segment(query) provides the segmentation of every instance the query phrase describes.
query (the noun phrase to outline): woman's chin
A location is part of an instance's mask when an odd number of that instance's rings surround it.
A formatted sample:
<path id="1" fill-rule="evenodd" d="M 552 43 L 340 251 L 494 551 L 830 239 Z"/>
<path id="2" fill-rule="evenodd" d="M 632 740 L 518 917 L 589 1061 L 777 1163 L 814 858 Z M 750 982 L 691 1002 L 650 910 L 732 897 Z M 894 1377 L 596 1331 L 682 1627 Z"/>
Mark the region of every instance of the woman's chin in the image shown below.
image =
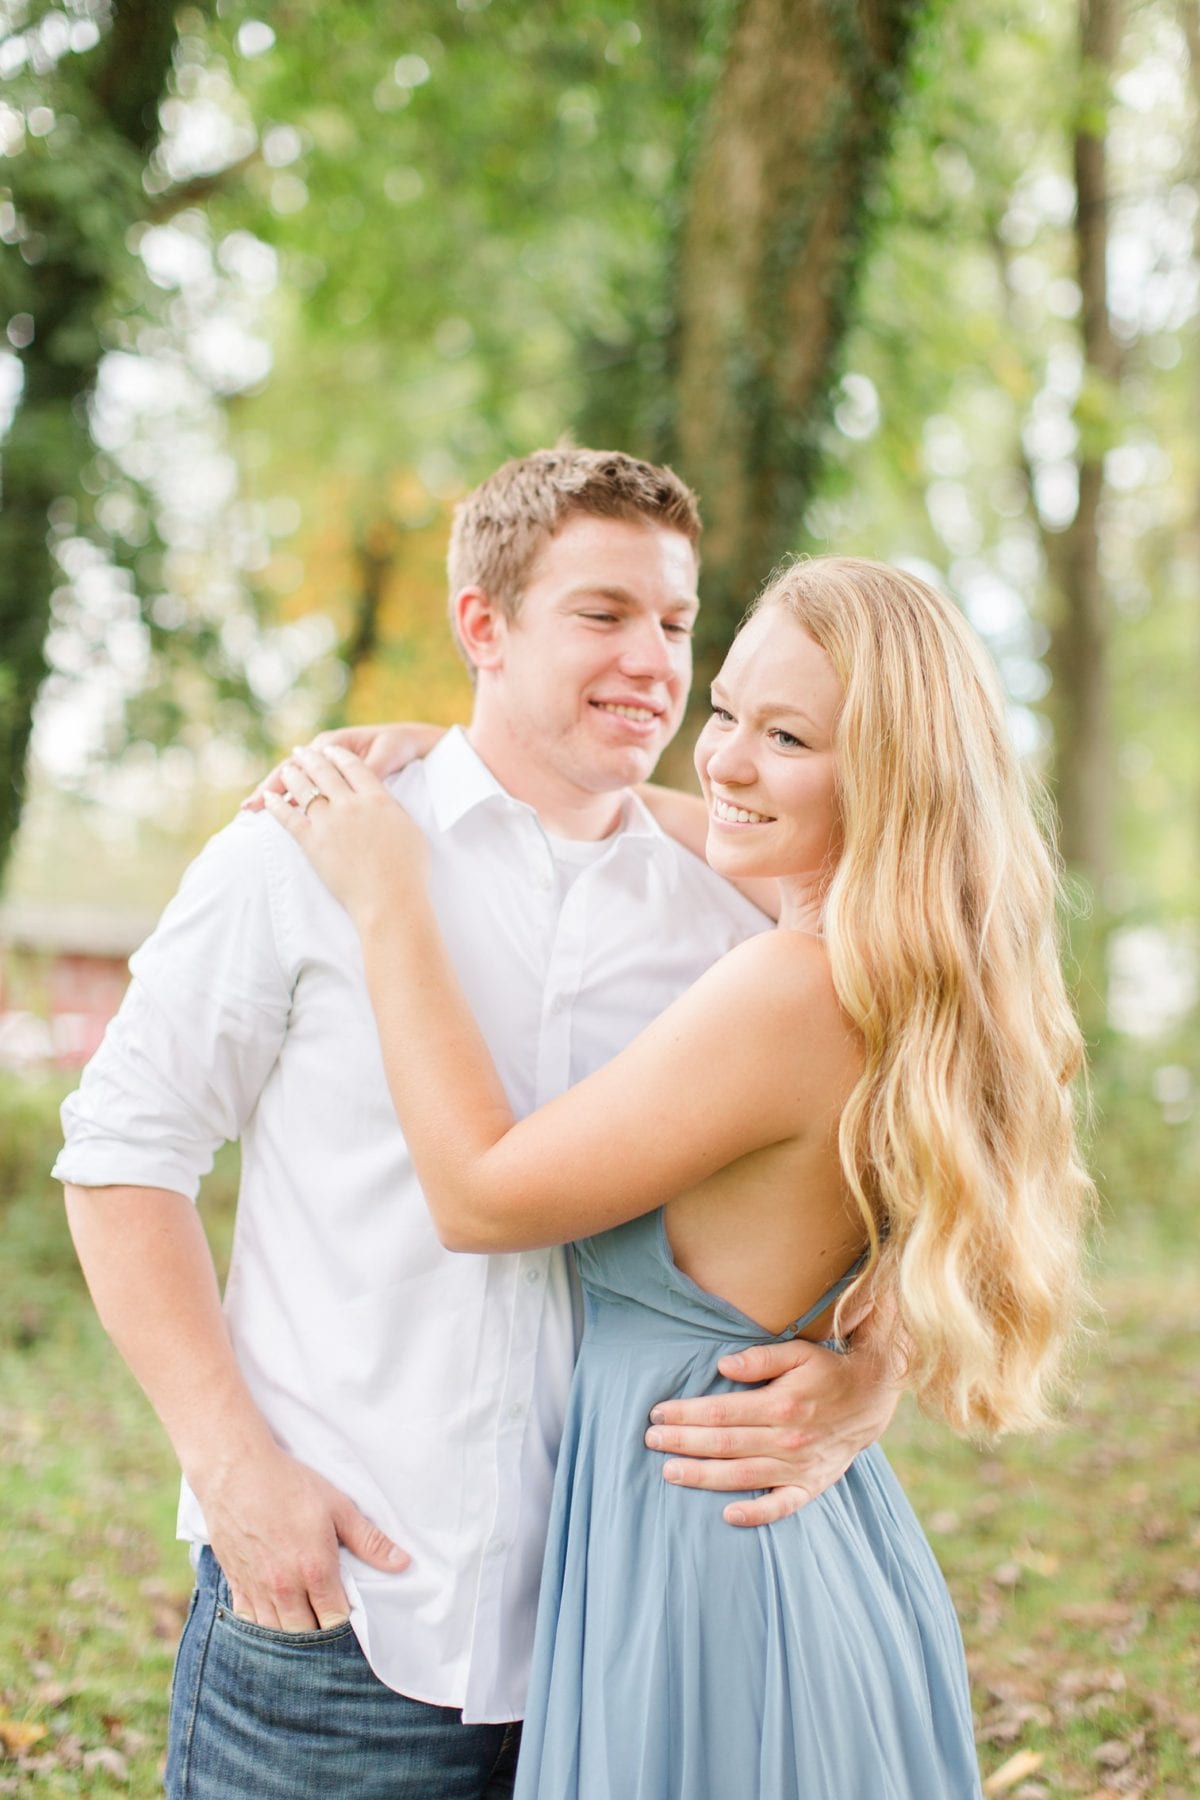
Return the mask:
<path id="1" fill-rule="evenodd" d="M 710 828 L 707 835 L 705 853 L 707 862 L 714 871 L 729 878 L 756 875 L 762 872 L 758 867 L 752 866 L 754 859 L 747 856 L 743 847 L 729 841 L 729 836 Z"/>

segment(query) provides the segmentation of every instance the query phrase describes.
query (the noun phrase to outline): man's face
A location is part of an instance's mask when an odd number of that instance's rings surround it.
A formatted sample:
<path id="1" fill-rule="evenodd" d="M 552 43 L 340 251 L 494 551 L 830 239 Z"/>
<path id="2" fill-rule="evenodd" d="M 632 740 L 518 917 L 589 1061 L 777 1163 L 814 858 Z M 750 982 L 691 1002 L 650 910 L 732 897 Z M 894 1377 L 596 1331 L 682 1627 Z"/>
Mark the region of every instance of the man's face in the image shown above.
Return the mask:
<path id="1" fill-rule="evenodd" d="M 531 570 L 516 619 L 498 622 L 494 662 L 481 672 L 479 698 L 502 724 L 509 746 L 526 764 L 589 794 L 607 793 L 646 779 L 681 722 L 691 680 L 691 633 L 698 605 L 695 550 L 682 534 L 655 525 L 577 515 L 569 518 L 541 551 Z"/>

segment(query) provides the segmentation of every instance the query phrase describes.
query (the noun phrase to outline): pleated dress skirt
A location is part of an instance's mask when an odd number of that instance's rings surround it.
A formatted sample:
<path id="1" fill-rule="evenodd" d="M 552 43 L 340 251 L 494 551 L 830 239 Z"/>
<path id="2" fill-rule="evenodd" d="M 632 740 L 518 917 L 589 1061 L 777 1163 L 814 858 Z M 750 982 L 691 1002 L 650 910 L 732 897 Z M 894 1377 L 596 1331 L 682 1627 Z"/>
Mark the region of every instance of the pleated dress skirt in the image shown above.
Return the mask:
<path id="1" fill-rule="evenodd" d="M 731 1495 L 674 1487 L 661 1478 L 662 1460 L 642 1443 L 650 1407 L 665 1398 L 729 1391 L 735 1387 L 714 1372 L 718 1356 L 770 1339 L 752 1320 L 690 1280 L 673 1262 L 659 1212 L 576 1245 L 587 1316 L 560 1456 L 515 1800 L 978 1800 L 981 1793 L 961 1633 L 941 1571 L 880 1447 L 861 1453 L 841 1481 L 793 1516 L 757 1529 L 731 1527 L 721 1517 Z"/>

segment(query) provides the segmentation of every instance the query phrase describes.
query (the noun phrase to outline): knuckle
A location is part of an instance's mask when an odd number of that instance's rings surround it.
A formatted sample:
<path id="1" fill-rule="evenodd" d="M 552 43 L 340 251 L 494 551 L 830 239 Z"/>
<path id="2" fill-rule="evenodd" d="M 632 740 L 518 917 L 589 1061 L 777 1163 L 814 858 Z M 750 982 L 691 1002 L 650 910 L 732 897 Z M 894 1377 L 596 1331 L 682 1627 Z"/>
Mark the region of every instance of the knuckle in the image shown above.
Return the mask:
<path id="1" fill-rule="evenodd" d="M 290 1601 L 294 1593 L 294 1582 L 290 1573 L 284 1569 L 274 1569 L 267 1577 L 264 1585 L 273 1602 L 277 1603 Z"/>
<path id="2" fill-rule="evenodd" d="M 324 1582 L 327 1575 L 327 1565 L 325 1559 L 314 1553 L 306 1553 L 301 1556 L 297 1565 L 300 1578 L 306 1589 L 310 1591 Z"/>

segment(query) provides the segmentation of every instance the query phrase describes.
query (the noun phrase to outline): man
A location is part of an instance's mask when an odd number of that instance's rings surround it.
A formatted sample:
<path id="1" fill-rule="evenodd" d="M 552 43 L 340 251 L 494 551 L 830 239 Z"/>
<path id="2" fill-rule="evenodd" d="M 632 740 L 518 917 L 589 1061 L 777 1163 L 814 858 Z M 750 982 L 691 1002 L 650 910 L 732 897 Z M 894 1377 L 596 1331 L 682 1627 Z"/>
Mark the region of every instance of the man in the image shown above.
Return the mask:
<path id="1" fill-rule="evenodd" d="M 476 1258 L 445 1253 L 429 1222 L 393 1115 L 351 924 L 271 819 L 243 816 L 208 845 L 133 967 L 130 994 L 64 1115 L 68 1143 L 59 1161 L 75 1241 L 102 1319 L 164 1422 L 184 1470 L 179 1531 L 194 1546 L 198 1581 L 173 1680 L 167 1790 L 194 1800 L 332 1794 L 448 1800 L 508 1792 L 529 1655 L 542 1541 L 575 1335 L 569 1260 L 559 1251 Z M 451 620 L 476 681 L 472 723 L 397 778 L 394 790 L 430 838 L 433 891 L 451 949 L 516 1110 L 525 1113 L 605 1061 L 722 953 L 767 921 L 659 829 L 633 793 L 680 724 L 689 686 L 699 527 L 694 498 L 672 473 L 613 453 L 543 452 L 505 466 L 457 509 L 450 550 Z M 737 1506 L 748 1523 L 778 1515 L 835 1477 L 887 1420 L 891 1397 L 868 1357 L 838 1359 L 802 1344 L 752 1353 L 733 1374 L 776 1382 L 721 1401 L 675 1403 L 648 1441 L 686 1457 L 664 1465 L 668 1478 L 716 1488 L 777 1490 Z M 218 1142 L 238 1135 L 244 1144 L 238 1223 L 223 1312 L 193 1196 Z M 832 1440 L 822 1458 L 806 1441 L 811 1421 Z"/>

